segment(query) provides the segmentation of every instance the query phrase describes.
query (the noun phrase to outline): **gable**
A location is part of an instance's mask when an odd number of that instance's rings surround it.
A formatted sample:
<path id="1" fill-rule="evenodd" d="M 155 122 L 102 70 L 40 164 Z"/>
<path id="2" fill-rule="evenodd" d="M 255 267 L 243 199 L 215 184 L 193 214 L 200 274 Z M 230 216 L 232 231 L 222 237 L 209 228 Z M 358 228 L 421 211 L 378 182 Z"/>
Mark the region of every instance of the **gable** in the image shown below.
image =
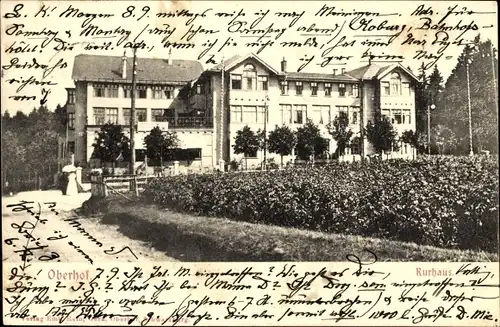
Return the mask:
<path id="1" fill-rule="evenodd" d="M 233 66 L 230 70 L 226 70 L 232 74 L 243 74 L 244 71 L 248 70 L 253 68 L 256 71 L 257 75 L 270 75 L 274 73 L 269 69 L 269 68 L 262 64 L 257 60 L 253 58 L 248 58 L 244 60 Z"/>
<path id="2" fill-rule="evenodd" d="M 412 82 L 416 79 L 412 76 L 413 75 L 408 73 L 408 71 L 399 66 L 395 66 L 397 67 L 391 67 L 385 70 L 379 74 L 379 78 L 377 78 L 381 81 L 390 81 L 392 75 L 396 73 L 400 76 L 402 82 Z"/>

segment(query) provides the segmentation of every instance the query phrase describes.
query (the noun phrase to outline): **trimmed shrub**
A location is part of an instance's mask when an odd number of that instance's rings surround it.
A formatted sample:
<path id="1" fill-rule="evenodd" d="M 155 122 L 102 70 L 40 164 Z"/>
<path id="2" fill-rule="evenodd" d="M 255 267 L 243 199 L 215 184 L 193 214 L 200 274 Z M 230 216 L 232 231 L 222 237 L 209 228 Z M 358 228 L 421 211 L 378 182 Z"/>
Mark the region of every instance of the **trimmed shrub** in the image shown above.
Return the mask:
<path id="1" fill-rule="evenodd" d="M 144 194 L 147 200 L 166 206 L 178 211 L 208 216 L 225 217 L 236 220 L 308 229 L 327 232 L 376 237 L 442 247 L 481 250 L 497 252 L 498 214 L 498 162 L 492 158 L 480 157 L 436 157 L 407 161 L 399 160 L 346 163 L 336 163 L 328 167 L 247 173 L 172 176 L 153 180 L 146 187 Z"/>

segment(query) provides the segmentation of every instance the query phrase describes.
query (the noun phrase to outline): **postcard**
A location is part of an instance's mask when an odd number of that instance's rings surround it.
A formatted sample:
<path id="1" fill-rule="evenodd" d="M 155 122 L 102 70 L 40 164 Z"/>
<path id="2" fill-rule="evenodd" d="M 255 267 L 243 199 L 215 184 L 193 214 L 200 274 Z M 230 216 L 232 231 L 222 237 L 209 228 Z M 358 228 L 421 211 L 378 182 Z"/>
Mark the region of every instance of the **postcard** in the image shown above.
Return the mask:
<path id="1" fill-rule="evenodd" d="M 498 129 L 498 3 L 491 1 L 66 1 L 1 1 L 2 214 L 3 322 L 10 325 L 181 326 L 499 326 L 500 311 Z"/>

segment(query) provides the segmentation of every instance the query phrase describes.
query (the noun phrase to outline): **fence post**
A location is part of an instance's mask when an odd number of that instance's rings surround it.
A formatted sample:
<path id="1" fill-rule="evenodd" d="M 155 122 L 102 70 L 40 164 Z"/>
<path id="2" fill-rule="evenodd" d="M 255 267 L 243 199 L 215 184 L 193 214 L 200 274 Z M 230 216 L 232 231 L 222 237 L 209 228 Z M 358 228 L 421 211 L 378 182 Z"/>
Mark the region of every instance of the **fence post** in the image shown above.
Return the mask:
<path id="1" fill-rule="evenodd" d="M 179 161 L 174 161 L 174 174 L 175 176 L 179 175 Z"/>
<path id="2" fill-rule="evenodd" d="M 109 192 L 108 193 L 108 188 L 107 188 L 105 183 L 105 179 L 103 176 L 101 180 L 102 181 L 102 185 L 101 183 L 103 190 L 103 196 L 106 197 L 107 197 Z"/>
<path id="3" fill-rule="evenodd" d="M 139 194 L 138 189 L 137 177 L 138 176 L 134 175 L 134 188 L 135 194 L 138 198 Z"/>

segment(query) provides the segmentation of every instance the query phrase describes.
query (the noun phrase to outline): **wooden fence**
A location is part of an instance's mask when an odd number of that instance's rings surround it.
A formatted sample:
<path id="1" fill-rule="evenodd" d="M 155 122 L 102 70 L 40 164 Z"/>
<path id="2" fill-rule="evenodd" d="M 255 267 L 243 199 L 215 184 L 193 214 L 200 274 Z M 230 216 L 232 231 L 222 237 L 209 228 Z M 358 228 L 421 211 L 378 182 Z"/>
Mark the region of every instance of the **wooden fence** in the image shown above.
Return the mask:
<path id="1" fill-rule="evenodd" d="M 93 175 L 95 176 L 91 176 L 91 190 L 92 194 L 98 196 L 102 197 L 106 197 L 111 194 L 116 193 L 123 194 L 133 192 L 137 195 L 144 190 L 144 187 L 150 179 L 151 180 L 158 177 L 154 176 L 143 176 L 131 175 L 109 176 Z"/>

